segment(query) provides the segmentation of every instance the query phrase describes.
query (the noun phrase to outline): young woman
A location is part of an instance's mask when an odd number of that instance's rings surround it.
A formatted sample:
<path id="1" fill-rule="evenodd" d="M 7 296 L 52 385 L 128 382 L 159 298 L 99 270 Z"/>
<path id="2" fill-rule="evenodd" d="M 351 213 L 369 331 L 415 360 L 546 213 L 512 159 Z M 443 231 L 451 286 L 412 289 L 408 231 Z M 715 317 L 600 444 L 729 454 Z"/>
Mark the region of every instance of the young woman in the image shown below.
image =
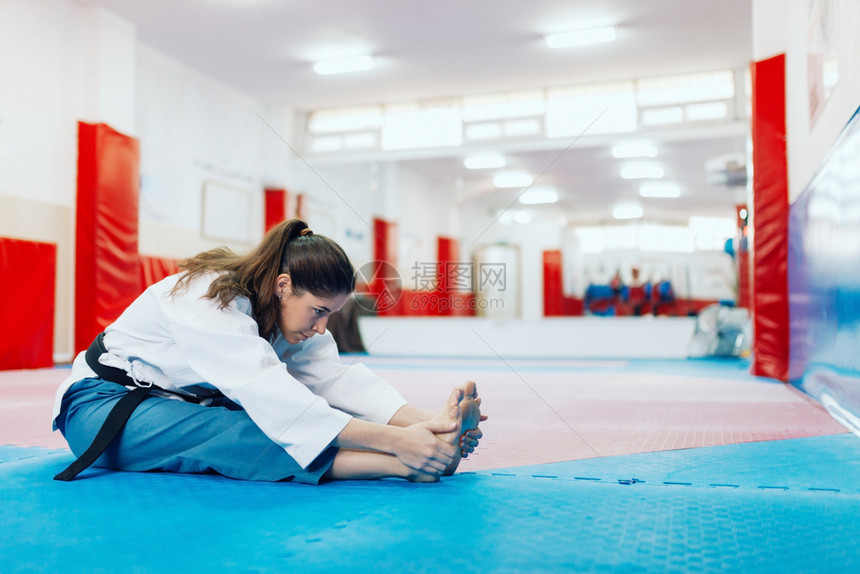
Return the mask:
<path id="1" fill-rule="evenodd" d="M 88 465 L 132 471 L 215 472 L 238 479 L 318 483 L 322 480 L 400 477 L 415 481 L 434 481 L 454 471 L 461 457 L 470 454 L 481 439 L 479 400 L 473 381 L 453 389 L 444 408 L 436 413 L 408 404 L 396 390 L 361 364 L 342 365 L 332 335 L 326 331 L 327 319 L 341 308 L 355 288 L 355 272 L 343 250 L 333 240 L 312 233 L 304 221 L 294 220 L 275 226 L 252 252 L 242 257 L 225 248 L 211 250 L 181 262 L 185 271 L 151 286 L 75 360 L 71 375 L 56 393 L 54 427 L 60 430 L 79 460 L 56 478 L 69 481 Z"/>

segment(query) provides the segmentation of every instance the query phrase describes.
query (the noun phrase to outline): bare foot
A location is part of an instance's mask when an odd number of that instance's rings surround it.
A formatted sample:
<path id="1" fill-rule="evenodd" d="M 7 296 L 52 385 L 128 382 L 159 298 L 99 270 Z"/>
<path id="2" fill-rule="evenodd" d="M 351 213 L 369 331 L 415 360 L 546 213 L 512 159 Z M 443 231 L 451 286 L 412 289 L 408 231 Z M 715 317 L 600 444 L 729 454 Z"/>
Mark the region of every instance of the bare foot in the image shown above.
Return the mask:
<path id="1" fill-rule="evenodd" d="M 478 439 L 483 435 L 478 429 L 479 422 L 485 421 L 488 417 L 480 413 L 479 419 L 472 427 L 463 425 L 463 431 L 459 438 L 460 454 L 462 458 L 467 458 L 470 452 L 473 452 L 478 443 Z M 477 387 L 475 381 L 466 381 L 461 388 L 463 390 L 465 399 L 472 399 L 477 405 L 480 411 L 481 400 L 478 396 Z"/>
<path id="2" fill-rule="evenodd" d="M 455 421 L 459 424 L 453 432 L 437 434 L 440 439 L 458 447 L 461 435 L 468 430 L 477 428 L 481 415 L 474 382 L 467 382 L 463 388 L 455 388 L 452 392 L 445 407 L 433 419 L 442 419 L 446 421 Z M 448 476 L 455 472 L 461 460 L 461 453 L 459 447 L 452 462 L 442 474 Z"/>

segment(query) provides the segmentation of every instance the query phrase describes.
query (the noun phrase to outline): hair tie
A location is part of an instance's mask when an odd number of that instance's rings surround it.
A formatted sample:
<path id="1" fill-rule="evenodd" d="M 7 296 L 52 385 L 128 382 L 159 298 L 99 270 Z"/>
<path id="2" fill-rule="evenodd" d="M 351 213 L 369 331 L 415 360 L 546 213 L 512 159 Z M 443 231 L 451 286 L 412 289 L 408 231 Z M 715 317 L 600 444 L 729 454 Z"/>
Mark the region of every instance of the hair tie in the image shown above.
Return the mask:
<path id="1" fill-rule="evenodd" d="M 312 230 L 309 228 L 305 228 L 301 230 L 299 236 L 302 237 L 306 235 L 313 234 Z"/>

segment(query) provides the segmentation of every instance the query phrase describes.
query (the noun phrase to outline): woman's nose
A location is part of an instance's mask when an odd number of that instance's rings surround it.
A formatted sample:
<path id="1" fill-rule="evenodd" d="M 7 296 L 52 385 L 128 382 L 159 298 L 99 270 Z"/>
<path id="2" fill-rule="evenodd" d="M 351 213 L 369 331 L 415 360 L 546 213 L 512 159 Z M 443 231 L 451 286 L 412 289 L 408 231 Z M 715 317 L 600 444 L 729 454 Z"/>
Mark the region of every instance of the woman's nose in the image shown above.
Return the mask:
<path id="1" fill-rule="evenodd" d="M 326 318 L 322 318 L 317 321 L 314 325 L 314 331 L 321 335 L 325 333 L 326 329 L 327 321 L 327 316 Z"/>

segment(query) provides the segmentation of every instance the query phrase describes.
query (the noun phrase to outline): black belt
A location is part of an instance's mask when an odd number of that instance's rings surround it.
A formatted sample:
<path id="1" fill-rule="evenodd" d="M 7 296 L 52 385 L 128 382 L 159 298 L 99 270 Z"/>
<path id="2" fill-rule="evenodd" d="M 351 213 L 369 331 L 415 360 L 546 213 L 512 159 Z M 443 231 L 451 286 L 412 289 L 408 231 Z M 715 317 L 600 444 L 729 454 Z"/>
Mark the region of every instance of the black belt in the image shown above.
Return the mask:
<path id="1" fill-rule="evenodd" d="M 123 370 L 100 364 L 98 358 L 107 351 L 103 342 L 104 334 L 100 332 L 88 349 L 85 355 L 86 362 L 99 378 L 126 386 L 135 386 L 135 388 L 121 397 L 111 410 L 92 442 L 85 452 L 63 471 L 55 476 L 54 480 L 71 481 L 81 472 L 94 463 L 121 431 L 135 409 L 155 387 L 151 385 L 146 387 L 137 386 L 133 379 Z"/>

